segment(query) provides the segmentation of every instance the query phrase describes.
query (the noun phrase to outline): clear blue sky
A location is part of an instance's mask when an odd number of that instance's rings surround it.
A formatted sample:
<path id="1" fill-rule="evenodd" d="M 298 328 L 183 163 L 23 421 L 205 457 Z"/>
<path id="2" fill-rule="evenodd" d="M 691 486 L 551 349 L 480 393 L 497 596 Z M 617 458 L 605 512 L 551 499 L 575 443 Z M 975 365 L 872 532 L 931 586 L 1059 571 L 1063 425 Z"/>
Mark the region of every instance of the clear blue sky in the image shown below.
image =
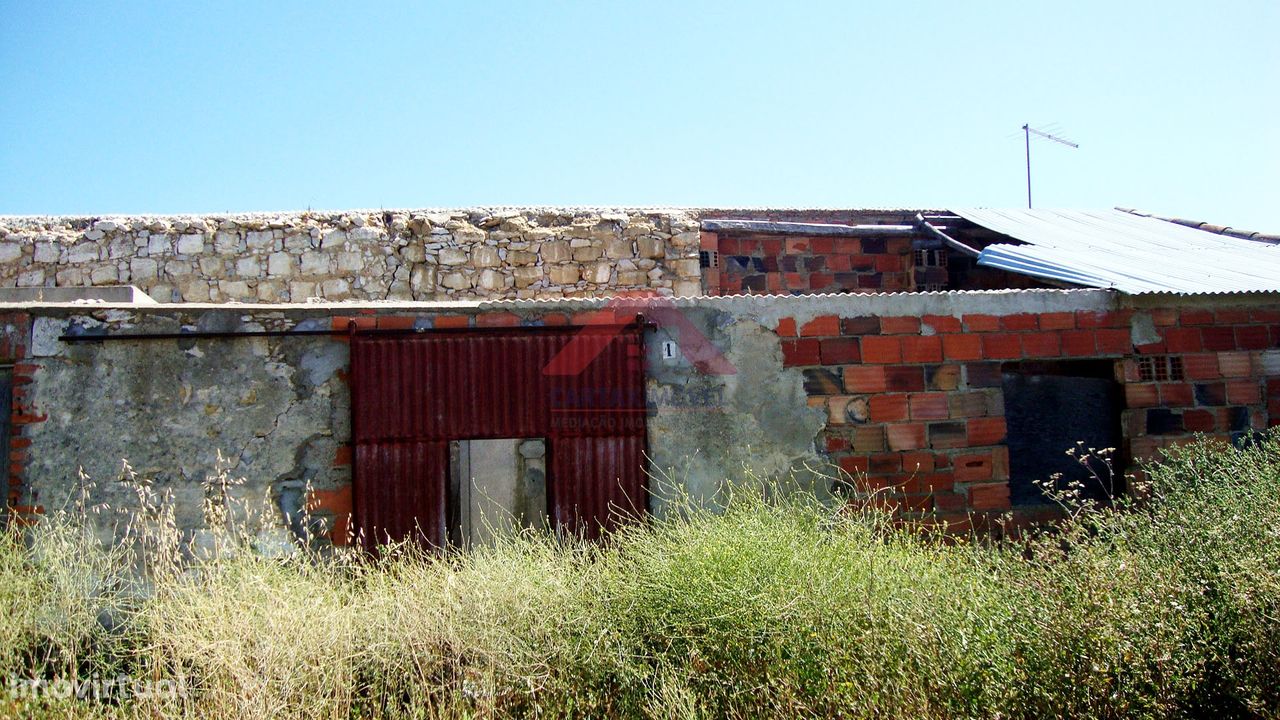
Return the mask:
<path id="1" fill-rule="evenodd" d="M 1280 233 L 1280 2 L 907 3 L 903 2 L 431 2 L 427 3 L 247 2 L 65 3 L 0 1 L 0 214 L 104 214 L 525 204 L 840 206 L 1024 206 L 1022 123 L 1057 126 L 1081 148 L 1032 141 L 1036 206 L 1090 208 L 1121 205 Z"/>

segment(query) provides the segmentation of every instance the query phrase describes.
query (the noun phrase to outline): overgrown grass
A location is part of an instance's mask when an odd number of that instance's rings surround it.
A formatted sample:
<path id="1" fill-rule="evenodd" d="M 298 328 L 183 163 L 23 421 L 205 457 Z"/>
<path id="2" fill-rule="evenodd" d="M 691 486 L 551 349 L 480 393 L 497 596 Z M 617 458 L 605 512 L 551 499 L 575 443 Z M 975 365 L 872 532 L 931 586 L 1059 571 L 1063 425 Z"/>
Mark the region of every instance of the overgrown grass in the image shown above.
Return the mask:
<path id="1" fill-rule="evenodd" d="M 469 554 L 438 557 L 404 546 L 376 561 L 302 553 L 288 559 L 265 559 L 231 536 L 226 551 L 199 565 L 184 564 L 163 542 L 143 543 L 171 566 L 151 569 L 148 593 L 131 585 L 128 553 L 101 549 L 70 513 L 39 524 L 24 544 L 11 534 L 0 539 L 0 671 L 5 677 L 82 678 L 119 673 L 180 684 L 186 696 L 140 698 L 121 703 L 8 697 L 0 706 L 11 714 L 147 717 L 825 717 L 944 718 L 1280 717 L 1280 435 L 1239 450 L 1199 443 L 1151 469 L 1142 505 L 1082 509 L 1055 530 L 1015 541 L 955 540 L 900 528 L 869 510 L 832 509 L 804 495 L 778 500 L 741 492 L 721 514 L 697 511 L 628 527 L 598 547 L 529 534 Z"/>

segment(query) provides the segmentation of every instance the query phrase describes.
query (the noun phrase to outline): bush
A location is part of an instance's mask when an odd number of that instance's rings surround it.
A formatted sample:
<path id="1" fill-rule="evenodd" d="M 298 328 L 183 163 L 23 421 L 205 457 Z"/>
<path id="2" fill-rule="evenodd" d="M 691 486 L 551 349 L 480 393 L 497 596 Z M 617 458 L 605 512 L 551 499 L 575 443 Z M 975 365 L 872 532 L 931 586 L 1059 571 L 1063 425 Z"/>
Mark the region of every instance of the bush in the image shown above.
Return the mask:
<path id="1" fill-rule="evenodd" d="M 597 546 L 527 533 L 466 554 L 434 555 L 409 547 L 390 548 L 379 560 L 308 553 L 277 560 L 254 555 L 243 538 L 229 537 L 212 560 L 190 565 L 170 550 L 151 560 L 152 591 L 143 598 L 124 593 L 129 564 L 94 546 L 70 514 L 43 521 L 24 546 L 11 535 L 0 540 L 0 671 L 23 677 L 50 677 L 112 668 L 181 682 L 186 699 L 142 698 L 116 705 L 72 701 L 75 714 L 229 717 L 927 717 L 954 718 L 1277 717 L 1280 691 L 1280 437 L 1273 435 L 1240 450 L 1202 442 L 1147 468 L 1142 503 L 1078 507 L 1067 522 L 1016 542 L 950 537 L 899 527 L 875 512 L 828 508 L 810 496 L 740 492 L 723 512 L 695 511 L 629 526 Z M 103 629 L 104 610 L 125 620 Z"/>

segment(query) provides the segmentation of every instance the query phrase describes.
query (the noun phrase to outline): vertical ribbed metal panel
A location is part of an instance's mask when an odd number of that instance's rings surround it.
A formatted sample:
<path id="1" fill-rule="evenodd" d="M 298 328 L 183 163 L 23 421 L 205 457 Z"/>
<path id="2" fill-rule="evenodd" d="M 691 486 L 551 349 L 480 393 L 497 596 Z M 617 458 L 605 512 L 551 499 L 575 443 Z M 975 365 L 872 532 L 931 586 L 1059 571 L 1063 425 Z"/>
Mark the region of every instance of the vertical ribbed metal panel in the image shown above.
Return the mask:
<path id="1" fill-rule="evenodd" d="M 644 507 L 645 404 L 641 329 L 637 328 L 591 327 L 547 330 L 508 329 L 414 335 L 354 335 L 351 350 L 357 520 L 361 528 L 381 528 L 380 536 L 407 537 L 413 530 L 413 518 L 419 518 L 429 542 L 442 542 L 448 533 L 445 519 L 449 440 L 547 437 L 552 453 L 549 482 L 550 514 L 563 527 L 595 536 L 600 525 L 608 525 L 609 505 Z"/>
<path id="2" fill-rule="evenodd" d="M 596 539 L 601 532 L 629 519 L 641 517 L 647 512 L 647 486 L 644 462 L 644 435 L 624 435 L 611 437 L 565 437 L 553 439 L 550 444 L 550 468 L 549 501 L 555 525 L 561 531 Z"/>
<path id="3" fill-rule="evenodd" d="M 355 454 L 357 477 L 353 508 L 358 530 L 367 546 L 385 542 L 416 538 L 433 545 L 443 545 L 446 538 L 446 495 L 449 445 L 447 441 L 383 441 L 357 444 Z"/>

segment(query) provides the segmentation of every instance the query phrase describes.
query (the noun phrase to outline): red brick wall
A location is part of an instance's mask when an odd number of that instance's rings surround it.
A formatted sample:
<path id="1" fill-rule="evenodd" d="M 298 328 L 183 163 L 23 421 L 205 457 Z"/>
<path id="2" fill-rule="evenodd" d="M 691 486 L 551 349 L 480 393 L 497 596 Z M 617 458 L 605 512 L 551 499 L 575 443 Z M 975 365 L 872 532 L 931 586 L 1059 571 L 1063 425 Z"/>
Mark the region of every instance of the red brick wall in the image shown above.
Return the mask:
<path id="1" fill-rule="evenodd" d="M 810 405 L 824 409 L 829 417 L 821 440 L 831 460 L 870 489 L 881 489 L 897 506 L 967 526 L 969 513 L 995 515 L 1009 510 L 1009 465 L 1000 364 L 1020 360 L 1110 358 L 1116 361 L 1117 380 L 1125 384 L 1126 406 L 1122 419 L 1128 449 L 1135 458 L 1153 457 L 1159 449 L 1201 433 L 1234 440 L 1247 431 L 1280 424 L 1280 311 L 1265 309 L 1180 310 L 1164 308 L 1148 311 L 1160 341 L 1134 348 L 1130 328 L 1135 311 L 905 317 L 819 317 L 804 323 L 786 317 L 777 326 L 784 366 L 803 369 Z M 1182 380 L 1139 381 L 1139 357 L 1180 358 L 1185 376 Z"/>
<path id="2" fill-rule="evenodd" d="M 703 232 L 703 250 L 716 250 L 719 255 L 718 268 L 708 274 L 704 269 L 704 284 L 709 294 L 783 294 L 857 292 L 889 292 L 913 289 L 911 272 L 914 263 L 911 238 L 874 236 L 854 237 L 771 235 L 752 233 L 711 233 Z"/>

